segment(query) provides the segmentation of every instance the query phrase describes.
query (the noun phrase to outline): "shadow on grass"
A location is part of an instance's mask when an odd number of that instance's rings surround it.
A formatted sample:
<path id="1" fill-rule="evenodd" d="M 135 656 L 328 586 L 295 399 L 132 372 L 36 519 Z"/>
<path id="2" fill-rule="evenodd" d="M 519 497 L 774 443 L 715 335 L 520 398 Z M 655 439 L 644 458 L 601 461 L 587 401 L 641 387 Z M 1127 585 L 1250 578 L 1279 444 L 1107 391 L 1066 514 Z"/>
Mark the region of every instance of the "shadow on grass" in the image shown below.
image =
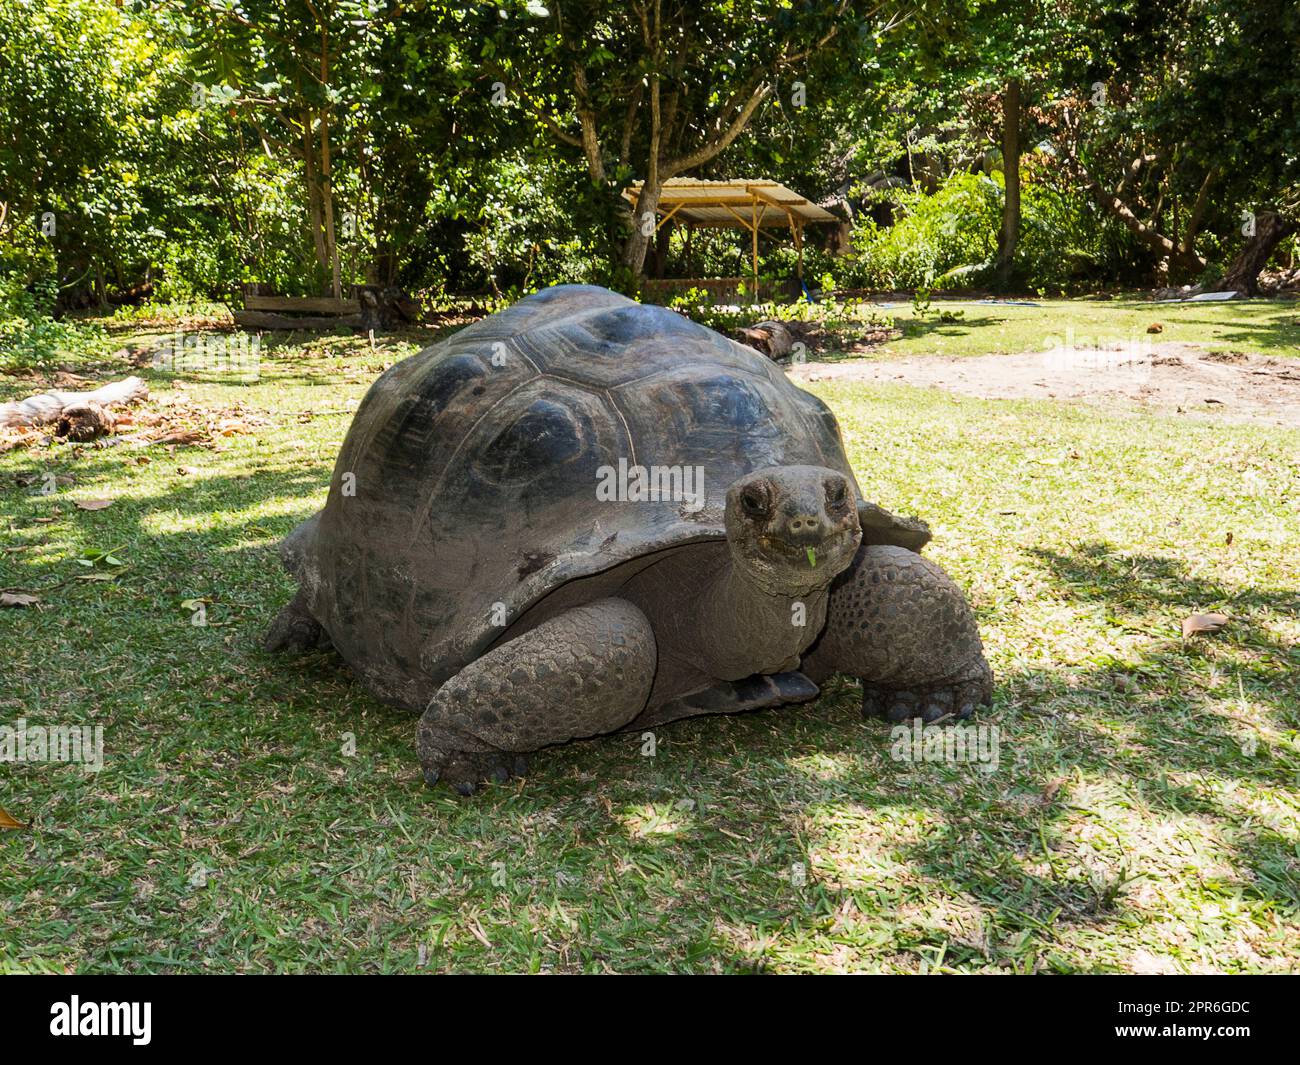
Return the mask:
<path id="1" fill-rule="evenodd" d="M 1146 634 L 1190 613 L 1217 606 L 1239 618 L 1232 628 L 1208 641 L 1155 640 L 1138 661 L 1002 675 L 997 703 L 978 720 L 999 724 L 1017 757 L 997 785 L 968 767 L 898 766 L 880 755 L 889 742 L 883 725 L 854 726 L 855 688 L 843 685 L 809 708 L 783 709 L 784 779 L 798 812 L 785 818 L 790 838 L 808 839 L 808 812 L 816 807 L 870 810 L 869 823 L 902 823 L 917 815 L 929 826 L 915 840 L 893 839 L 882 850 L 922 882 L 917 892 L 975 910 L 975 924 L 956 934 L 951 923 L 919 921 L 891 931 L 895 954 L 956 966 L 982 966 L 995 957 L 1006 967 L 1044 967 L 1070 971 L 1122 971 L 1128 959 L 1120 955 L 1082 961 L 1053 955 L 1061 935 L 1130 927 L 1147 919 L 1134 892 L 1150 868 L 1172 858 L 1149 840 L 1123 859 L 1095 867 L 1073 856 L 1061 838 L 1078 827 L 1071 787 L 1113 787 L 1138 797 L 1140 832 L 1194 818 L 1224 837 L 1216 857 L 1232 867 L 1207 876 L 1198 888 L 1216 905 L 1236 900 L 1288 914 L 1300 903 L 1300 840 L 1269 824 L 1267 815 L 1237 794 L 1244 783 L 1256 792 L 1295 788 L 1298 759 L 1283 737 L 1300 723 L 1300 656 L 1289 642 L 1268 632 L 1267 618 L 1300 612 L 1300 596 L 1289 590 L 1233 589 L 1192 577 L 1176 559 L 1127 555 L 1093 542 L 1070 553 L 1036 551 L 1065 601 L 1106 604 L 1109 624 L 1131 625 Z M 832 882 L 814 884 L 811 899 L 789 897 L 784 929 L 811 936 L 837 915 L 875 913 L 900 902 L 866 878 L 847 884 Z M 851 754 L 861 767 L 820 779 L 790 780 L 805 758 Z M 1231 676 L 1227 697 L 1217 698 L 1195 682 L 1209 665 Z M 756 716 L 712 723 L 717 731 L 761 734 L 767 727 Z M 1263 708 L 1261 720 L 1243 724 L 1231 711 L 1232 694 Z M 769 896 L 738 880 L 734 891 L 756 908 Z M 819 848 L 810 843 L 797 859 L 814 869 Z M 731 947 L 734 967 L 753 965 Z M 823 726 L 828 711 L 837 725 Z M 683 732 L 707 726 L 689 722 Z"/>
<path id="2" fill-rule="evenodd" d="M 1216 345 L 1240 344 L 1265 353 L 1286 356 L 1300 356 L 1300 302 L 1296 302 L 1287 307 L 1279 304 L 1279 313 L 1266 323 L 1250 323 L 1237 319 L 1227 328 L 1223 322 L 1216 322 L 1212 319 L 1198 319 L 1188 323 L 1219 328 L 1218 338 L 1211 342 Z"/>
<path id="3" fill-rule="evenodd" d="M 980 327 L 1005 324 L 1008 319 L 986 316 L 977 318 L 966 316 L 945 321 L 943 309 L 934 309 L 925 319 L 907 319 L 899 324 L 904 338 L 911 339 L 937 334 L 943 336 L 963 336 Z"/>
<path id="4" fill-rule="evenodd" d="M 468 803 L 420 786 L 412 717 L 365 696 L 335 655 L 269 656 L 258 648 L 259 637 L 292 588 L 270 545 L 314 510 L 329 470 L 284 467 L 270 451 L 267 467 L 248 474 L 180 481 L 85 517 L 77 532 L 124 544 L 133 569 L 108 591 L 89 584 L 58 606 L 77 626 L 9 611 L 9 627 L 55 643 L 41 653 L 61 671 L 35 675 L 25 692 L 68 713 L 103 714 L 120 752 L 103 777 L 120 792 L 115 808 L 80 800 L 31 773 L 23 780 L 53 826 L 71 824 L 95 840 L 92 859 L 139 866 L 137 834 L 166 831 L 171 809 L 202 795 L 204 835 L 229 861 L 228 880 L 250 899 L 214 949 L 249 955 L 247 925 L 275 926 L 304 908 L 351 945 L 345 968 L 410 967 L 427 930 L 478 912 L 498 947 L 483 954 L 472 939 L 455 956 L 460 967 L 523 968 L 538 945 L 526 926 L 559 906 L 580 913 L 570 968 L 753 970 L 770 964 L 763 943 L 773 935 L 808 943 L 808 964 L 834 965 L 837 950 L 893 967 L 1124 968 L 1118 956 L 1081 963 L 1059 944 L 1065 934 L 1120 930 L 1143 916 L 1131 889 L 1150 853 L 1097 870 L 1081 868 L 1066 851 L 1075 782 L 1109 781 L 1131 790 L 1155 817 L 1195 816 L 1226 827 L 1238 876 L 1206 890 L 1286 910 L 1297 906 L 1297 842 L 1232 799 L 1234 781 L 1275 788 L 1295 786 L 1295 757 L 1265 737 L 1255 757 L 1241 754 L 1242 733 L 1195 681 L 1207 666 L 1226 671 L 1274 730 L 1297 727 L 1297 651 L 1269 630 L 1269 618 L 1300 612 L 1300 594 L 1203 582 L 1172 558 L 1127 555 L 1097 542 L 1066 552 L 1034 551 L 1064 602 L 1106 605 L 1109 622 L 1148 634 L 1168 629 L 1169 617 L 1218 607 L 1241 620 L 1205 641 L 1153 640 L 1136 661 L 1020 672 L 1001 677 L 996 705 L 979 720 L 1004 728 L 1011 748 L 1000 773 L 985 777 L 971 766 L 901 765 L 889 759 L 889 729 L 858 720 L 855 687 L 840 681 L 816 704 L 658 728 L 662 755 L 642 758 L 639 737 L 611 737 L 541 752 L 527 781 L 489 787 Z M 162 947 L 142 941 L 140 946 L 82 943 L 83 955 L 97 968 L 157 969 Z M 211 906 L 174 915 L 161 894 L 170 943 L 210 942 Z M 199 589 L 212 594 L 214 628 L 189 631 L 170 603 Z M 158 535 L 147 524 L 156 511 L 224 517 L 219 527 Z M 89 454 L 72 468 L 102 475 L 119 468 L 117 456 Z M 358 736 L 363 758 L 341 770 L 336 736 Z M 385 895 L 383 885 L 410 880 L 419 903 L 413 910 Z M 492 879 L 493 861 L 515 863 L 518 899 Z M 82 674 L 115 671 L 112 699 L 79 683 Z M 273 516 L 228 519 L 272 497 L 291 504 Z M 70 562 L 23 567 L 44 579 L 65 576 Z M 250 967 L 302 964 L 303 948 Z M 181 846 L 176 874 L 182 886 L 192 852 Z M 332 825 L 329 855 L 316 855 L 321 829 Z M 651 806 L 670 829 L 645 828 Z M 902 870 L 885 878 L 872 872 L 882 862 Z M 140 908 L 127 891 L 122 921 Z M 795 866 L 808 871 L 806 886 L 791 882 Z M 824 858 L 835 847 L 848 848 L 843 862 Z M 48 884 L 34 868 L 27 891 Z M 110 635 L 131 632 L 129 652 Z M 121 818 L 132 830 L 114 839 Z"/>
<path id="5" fill-rule="evenodd" d="M 1243 782 L 1258 790 L 1294 788 L 1298 776 L 1295 752 L 1282 738 L 1300 724 L 1300 655 L 1290 643 L 1268 631 L 1268 619 L 1300 612 L 1300 595 L 1293 591 L 1227 587 L 1190 576 L 1181 562 L 1160 556 L 1126 555 L 1106 544 L 1088 543 L 1071 553 L 1035 551 L 1065 601 L 1106 605 L 1108 623 L 1150 634 L 1191 613 L 1216 607 L 1238 619 L 1228 630 L 1208 639 L 1157 639 L 1136 661 L 1001 677 L 1005 711 L 993 713 L 1019 738 L 1048 729 L 1065 743 L 1055 761 L 1042 757 L 1043 769 L 1029 769 L 1026 782 L 1036 791 L 1048 784 L 1047 776 L 1105 781 L 1139 792 L 1140 802 L 1162 821 L 1190 816 L 1212 823 L 1230 839 L 1224 851 L 1237 871 L 1206 887 L 1211 897 L 1242 897 L 1285 912 L 1299 904 L 1300 841 L 1261 822 L 1261 812 L 1235 795 Z M 1048 856 L 1057 825 L 1069 812 L 1068 784 L 1060 796 L 1012 806 L 984 801 L 981 787 L 961 788 L 935 808 L 950 828 L 906 850 L 908 860 L 943 884 L 965 893 L 1005 930 L 1020 930 L 1050 943 L 1051 929 L 1073 924 L 1100 926 L 1136 915 L 1125 879 L 1142 873 L 1143 862 L 1164 858 L 1158 851 L 1132 854 L 1133 865 L 1115 867 L 1100 877 Z M 1052 876 L 1029 875 L 1011 856 L 1035 853 L 1052 866 Z M 1216 696 L 1197 681 L 1211 667 L 1231 676 L 1224 696 Z M 1260 721 L 1242 722 L 1230 710 L 1234 695 L 1263 708 Z"/>

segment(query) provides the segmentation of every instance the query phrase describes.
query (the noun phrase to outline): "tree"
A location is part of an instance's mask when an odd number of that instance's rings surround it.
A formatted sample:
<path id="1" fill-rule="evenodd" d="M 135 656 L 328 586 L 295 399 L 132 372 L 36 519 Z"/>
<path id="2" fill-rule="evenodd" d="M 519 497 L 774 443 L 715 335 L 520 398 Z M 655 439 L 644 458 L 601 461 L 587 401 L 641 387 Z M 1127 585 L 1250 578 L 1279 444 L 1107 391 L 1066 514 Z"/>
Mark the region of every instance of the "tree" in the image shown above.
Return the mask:
<path id="1" fill-rule="evenodd" d="M 400 5 L 379 13 L 368 0 L 243 0 L 240 4 L 212 2 L 180 7 L 175 18 L 193 39 L 197 67 L 206 80 L 195 84 L 195 95 L 247 113 L 265 150 L 300 163 L 308 216 L 306 225 L 320 265 L 336 298 L 342 295 L 342 272 L 339 247 L 339 214 L 336 193 L 337 144 L 344 142 L 356 149 L 351 123 L 361 102 L 379 92 L 367 39 L 376 27 L 401 16 Z"/>
<path id="2" fill-rule="evenodd" d="M 1017 77 L 1008 78 L 1002 97 L 1002 135 L 1001 142 L 1004 178 L 1004 202 L 1001 227 L 999 231 L 996 269 L 999 279 L 1005 284 L 1011 272 L 1020 231 L 1020 163 L 1021 83 Z"/>
<path id="3" fill-rule="evenodd" d="M 1287 0 L 1263 0 L 1246 6 L 1224 0 L 1126 0 L 1086 14 L 1091 88 L 1068 93 L 1057 105 L 1056 142 L 1073 177 L 1157 259 L 1157 274 L 1199 275 L 1208 265 L 1196 242 L 1208 228 L 1225 237 L 1258 212 L 1278 214 L 1280 224 L 1254 225 L 1256 239 L 1229 274 L 1246 291 L 1273 248 L 1288 232 L 1299 203 L 1300 160 L 1294 148 L 1300 133 L 1300 73 L 1294 59 L 1300 43 L 1300 10 Z"/>
<path id="4" fill-rule="evenodd" d="M 151 163 L 167 156 L 173 143 L 151 118 L 157 114 L 179 63 L 175 50 L 155 37 L 147 20 L 110 6 L 81 0 L 0 0 L 0 247 L 0 265 L 21 274 L 24 285 L 45 276 L 68 292 L 91 283 L 100 302 L 105 300 L 110 279 L 123 282 L 156 245 L 158 215 L 153 194 Z"/>
<path id="5" fill-rule="evenodd" d="M 580 151 L 591 183 L 606 194 L 612 210 L 622 211 L 624 234 L 617 261 L 629 274 L 640 274 L 655 230 L 655 211 L 666 181 L 698 172 L 737 141 L 765 105 L 782 91 L 796 107 L 805 93 L 838 91 L 854 73 L 860 51 L 900 23 L 900 9 L 888 0 L 866 3 L 842 0 L 835 4 L 762 0 L 632 0 L 626 3 L 556 0 L 552 11 L 533 1 L 510 6 L 511 31 L 479 21 L 488 47 L 484 80 L 494 83 L 497 102 L 517 102 L 559 142 Z M 617 200 L 617 194 L 636 175 L 644 181 L 634 213 Z"/>

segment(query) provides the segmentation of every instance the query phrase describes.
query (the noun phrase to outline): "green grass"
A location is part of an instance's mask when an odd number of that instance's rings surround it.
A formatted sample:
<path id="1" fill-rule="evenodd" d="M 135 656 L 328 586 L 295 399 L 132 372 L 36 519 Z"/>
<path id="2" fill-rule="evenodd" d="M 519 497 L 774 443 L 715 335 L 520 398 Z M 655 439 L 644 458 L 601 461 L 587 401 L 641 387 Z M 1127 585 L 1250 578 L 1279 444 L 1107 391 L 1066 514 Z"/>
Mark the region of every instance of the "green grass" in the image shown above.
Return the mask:
<path id="1" fill-rule="evenodd" d="M 928 316 L 917 319 L 909 302 L 899 302 L 883 309 L 878 305 L 863 304 L 863 313 L 873 310 L 894 317 L 904 336 L 875 350 L 878 357 L 932 354 L 955 356 L 1042 351 L 1060 344 L 1110 346 L 1140 340 L 1191 342 L 1207 346 L 1275 356 L 1300 355 L 1300 303 L 1293 300 L 1253 300 L 1248 302 L 1160 304 L 1130 299 L 1083 301 L 1035 300 L 1036 307 L 957 300 L 936 299 Z M 938 320 L 941 312 L 962 311 L 962 317 L 952 323 Z M 1148 335 L 1147 327 L 1159 323 L 1164 329 L 1157 335 Z"/>
<path id="2" fill-rule="evenodd" d="M 53 447 L 0 453 L 0 586 L 41 592 L 41 608 L 0 610 L 0 722 L 103 724 L 108 764 L 97 776 L 72 765 L 0 765 L 0 805 L 33 829 L 0 832 L 0 971 L 413 971 L 634 971 L 1293 971 L 1300 967 L 1300 477 L 1300 433 L 1027 402 L 984 402 L 900 387 L 815 386 L 837 412 L 866 495 L 935 525 L 934 555 L 971 594 L 1000 684 L 984 720 L 1003 730 L 999 770 L 891 761 L 888 727 L 861 721 L 847 683 L 812 705 L 662 727 L 653 759 L 632 735 L 573 745 L 535 756 L 530 777 L 465 799 L 420 785 L 412 719 L 371 699 L 333 656 L 268 657 L 257 640 L 293 587 L 273 555 L 277 540 L 320 505 L 351 408 L 380 369 L 414 346 L 311 338 L 267 352 L 257 385 L 186 382 L 192 404 L 214 412 L 237 404 L 267 424 L 208 448 Z M 1221 634 L 1182 641 L 1181 618 L 1206 609 L 1234 617 Z M 77 556 L 111 548 L 124 566 L 114 581 L 86 581 Z M 1273 329 L 1251 309 L 1220 329 L 1245 333 Z M 171 377 L 149 374 L 156 405 L 178 392 Z M 45 472 L 76 478 L 47 498 L 36 491 Z M 183 600 L 206 598 L 208 626 L 195 627 Z M 113 497 L 108 510 L 78 511 L 73 498 Z M 30 382 L 7 382 L 0 399 L 30 391 Z"/>

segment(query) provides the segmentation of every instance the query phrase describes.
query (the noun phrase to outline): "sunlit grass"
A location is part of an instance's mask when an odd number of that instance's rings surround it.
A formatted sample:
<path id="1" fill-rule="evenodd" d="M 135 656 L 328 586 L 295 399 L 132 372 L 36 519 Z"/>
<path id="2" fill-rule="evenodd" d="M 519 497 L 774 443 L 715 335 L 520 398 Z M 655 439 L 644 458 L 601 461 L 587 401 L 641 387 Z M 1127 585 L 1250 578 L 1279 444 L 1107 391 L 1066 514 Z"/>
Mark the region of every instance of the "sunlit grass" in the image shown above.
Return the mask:
<path id="1" fill-rule="evenodd" d="M 161 450 L 62 446 L 0 453 L 0 586 L 41 594 L 39 608 L 0 610 L 0 720 L 103 724 L 107 766 L 96 776 L 70 765 L 0 765 L 0 806 L 34 827 L 0 834 L 0 968 L 28 971 L 412 971 L 416 970 L 527 971 L 1296 971 L 1300 957 L 1300 433 L 1031 402 L 960 400 L 938 392 L 840 383 L 813 387 L 836 410 L 864 492 L 888 507 L 925 516 L 937 533 L 929 552 L 952 572 L 973 600 L 999 681 L 996 703 L 978 719 L 1001 729 L 1000 768 L 892 761 L 888 727 L 859 719 L 854 685 L 835 681 L 817 704 L 663 727 L 653 758 L 631 734 L 539 753 L 527 781 L 489 787 L 470 801 L 420 784 L 411 718 L 374 701 L 332 655 L 265 656 L 257 641 L 293 586 L 275 558 L 275 542 L 323 501 L 332 463 L 355 404 L 379 370 L 415 346 L 312 338 L 270 347 L 255 385 L 189 384 L 192 401 L 215 412 L 241 401 L 269 424 L 208 449 Z M 82 552 L 118 548 L 125 567 L 113 581 L 83 581 Z M 1232 616 L 1222 633 L 1183 640 L 1181 618 L 1208 609 Z M 75 477 L 50 497 L 37 492 L 44 472 Z M 157 400 L 177 392 L 171 378 L 148 372 Z M 183 601 L 202 597 L 209 625 L 197 627 Z M 108 510 L 78 511 L 73 499 L 115 497 Z M 1268 321 L 1234 308 L 1242 334 Z M 14 380 L 0 399 L 30 390 Z"/>

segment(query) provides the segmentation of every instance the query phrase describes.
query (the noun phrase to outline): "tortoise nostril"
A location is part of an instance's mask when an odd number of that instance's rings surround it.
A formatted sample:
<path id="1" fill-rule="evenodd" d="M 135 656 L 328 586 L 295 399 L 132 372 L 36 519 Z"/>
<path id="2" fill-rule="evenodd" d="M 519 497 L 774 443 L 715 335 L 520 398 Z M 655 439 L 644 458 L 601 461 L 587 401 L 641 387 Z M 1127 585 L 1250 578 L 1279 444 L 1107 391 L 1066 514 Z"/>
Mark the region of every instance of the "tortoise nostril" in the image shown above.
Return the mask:
<path id="1" fill-rule="evenodd" d="M 787 534 L 800 542 L 818 540 L 826 534 L 826 526 L 819 516 L 811 514 L 797 514 L 790 518 L 786 526 Z"/>

